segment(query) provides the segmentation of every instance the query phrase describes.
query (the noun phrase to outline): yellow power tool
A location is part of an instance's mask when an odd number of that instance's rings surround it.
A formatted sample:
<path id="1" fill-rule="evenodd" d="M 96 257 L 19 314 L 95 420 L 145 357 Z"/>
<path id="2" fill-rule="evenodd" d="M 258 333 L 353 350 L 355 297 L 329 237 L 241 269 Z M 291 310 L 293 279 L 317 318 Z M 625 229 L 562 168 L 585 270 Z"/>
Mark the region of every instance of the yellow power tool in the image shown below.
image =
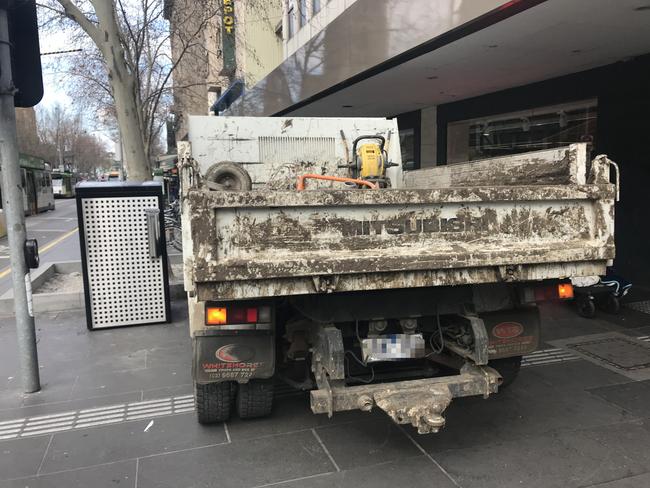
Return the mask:
<path id="1" fill-rule="evenodd" d="M 364 135 L 355 139 L 353 143 L 353 161 L 346 165 L 340 166 L 351 169 L 354 178 L 365 180 L 376 184 L 381 188 L 385 188 L 391 185 L 386 176 L 386 169 L 398 165 L 388 161 L 387 148 L 387 141 L 382 135 Z"/>

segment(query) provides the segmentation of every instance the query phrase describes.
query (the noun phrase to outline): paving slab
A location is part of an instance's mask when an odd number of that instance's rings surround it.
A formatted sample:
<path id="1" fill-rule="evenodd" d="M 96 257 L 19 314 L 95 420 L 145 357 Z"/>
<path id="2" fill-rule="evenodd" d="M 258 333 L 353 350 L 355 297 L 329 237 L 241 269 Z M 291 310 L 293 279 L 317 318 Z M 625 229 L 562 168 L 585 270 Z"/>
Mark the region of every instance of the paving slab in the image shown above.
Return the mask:
<path id="1" fill-rule="evenodd" d="M 138 391 L 186 384 L 191 382 L 191 371 L 187 367 L 145 368 L 115 372 L 99 373 L 90 372 L 79 376 L 71 393 L 71 398 L 83 398 L 102 395 Z"/>
<path id="2" fill-rule="evenodd" d="M 603 483 L 599 483 L 598 485 L 591 485 L 587 488 L 644 488 L 650 486 L 650 473 L 645 473 L 640 475 L 627 477 Z"/>
<path id="3" fill-rule="evenodd" d="M 190 371 L 192 366 L 192 357 L 189 337 L 179 341 L 179 344 L 160 347 L 156 346 L 146 349 L 146 360 L 145 364 L 147 368 L 168 368 L 173 367 Z"/>
<path id="4" fill-rule="evenodd" d="M 464 488 L 562 488 L 583 487 L 645 473 L 650 469 L 650 451 L 648 447 L 648 431 L 641 424 L 629 423 L 582 430 L 569 430 L 483 446 L 454 450 L 445 450 L 436 454 L 436 458 L 441 464 L 459 483 Z"/>
<path id="5" fill-rule="evenodd" d="M 234 417 L 228 424 L 230 435 L 233 440 L 243 440 L 309 429 L 322 426 L 326 427 L 335 425 L 362 422 L 372 419 L 383 421 L 388 420 L 382 412 L 376 410 L 370 413 L 358 411 L 342 412 L 336 412 L 331 419 L 326 415 L 316 415 L 311 412 L 308 392 L 276 399 L 272 415 L 266 418 L 243 420 Z"/>
<path id="6" fill-rule="evenodd" d="M 135 488 L 136 468 L 136 460 L 126 461 L 56 473 L 17 479 L 9 481 L 0 481 L 0 488 L 119 488 Z"/>
<path id="7" fill-rule="evenodd" d="M 542 305 L 540 308 L 541 319 L 543 324 L 541 334 L 541 338 L 544 343 L 549 343 L 551 341 L 568 338 L 576 336 L 607 332 L 611 331 L 611 324 L 599 319 L 587 319 L 580 317 L 569 308 L 553 309 L 554 313 L 549 315 L 549 305 Z"/>
<path id="8" fill-rule="evenodd" d="M 328 427 L 320 427 L 315 430 L 336 463 L 341 470 L 374 465 L 389 461 L 394 461 L 405 458 L 422 455 L 421 451 L 416 447 L 408 436 L 387 417 L 383 419 L 374 419 Z"/>
<path id="9" fill-rule="evenodd" d="M 632 382 L 616 385 L 606 386 L 589 390 L 590 393 L 612 404 L 622 408 L 634 415 L 641 417 L 650 417 L 650 381 L 643 381 L 639 382 Z"/>
<path id="10" fill-rule="evenodd" d="M 248 441 L 190 450 L 166 455 L 148 457 L 139 461 L 138 488 L 178 488 L 193 487 L 246 488 L 284 481 L 300 479 L 306 477 L 336 471 L 311 430 L 296 433 L 260 438 Z"/>
<path id="11" fill-rule="evenodd" d="M 167 387 L 163 387 L 143 390 L 141 393 L 142 400 L 148 400 L 160 398 L 172 397 L 182 395 L 194 394 L 193 383 L 189 382 L 188 383 Z"/>
<path id="12" fill-rule="evenodd" d="M 551 433 L 561 433 L 569 430 L 602 426 L 637 418 L 622 408 L 603 400 L 597 399 L 587 392 L 579 390 L 564 390 L 539 382 L 531 368 L 523 371 L 517 381 L 500 393 L 487 399 L 476 397 L 454 400 L 444 415 L 447 420 L 445 428 L 438 434 L 429 436 L 417 436 L 417 441 L 435 457 L 437 452 L 452 448 L 459 449 L 477 446 L 488 446 L 523 438 L 532 435 L 543 435 Z M 414 429 L 407 428 L 416 435 Z"/>
<path id="13" fill-rule="evenodd" d="M 198 424 L 193 413 L 133 421 L 99 427 L 82 429 L 54 434 L 51 445 L 43 462 L 41 473 L 54 472 L 131 459 L 143 456 L 223 443 L 227 441 L 223 425 L 205 427 Z M 145 431 L 148 425 L 153 419 L 153 425 Z"/>
<path id="14" fill-rule="evenodd" d="M 457 486 L 434 464 L 427 457 L 419 456 L 420 457 L 407 458 L 368 467 L 362 467 L 290 482 L 279 485 L 283 488 L 380 488 L 384 487 L 407 488 L 451 488 Z"/>
<path id="15" fill-rule="evenodd" d="M 583 359 L 554 364 L 543 364 L 524 368 L 515 384 L 489 399 L 473 398 L 455 400 L 446 413 L 447 427 L 438 435 L 421 436 L 408 427 L 396 427 L 382 411 L 335 413 L 333 418 L 310 413 L 308 394 L 280 391 L 272 417 L 248 421 L 234 419 L 227 424 L 229 437 L 223 426 L 204 427 L 197 424 L 194 412 L 172 415 L 149 411 L 141 421 L 126 421 L 126 412 L 115 424 L 75 429 L 73 424 L 60 433 L 0 441 L 0 476 L 20 479 L 0 483 L 0 487 L 97 486 L 135 486 L 136 464 L 139 475 L 138 487 L 220 486 L 250 488 L 276 482 L 289 487 L 451 486 L 451 481 L 432 459 L 440 463 L 463 486 L 587 487 L 599 483 L 624 483 L 626 479 L 644 482 L 643 474 L 649 472 L 647 450 L 650 428 L 641 417 L 648 417 L 647 383 L 634 383 L 620 374 Z M 191 403 L 190 349 L 184 302 L 173 302 L 174 323 L 90 332 L 85 327 L 85 318 L 79 310 L 37 316 L 39 344 L 43 368 L 43 392 L 25 397 L 20 392 L 14 347 L 6 347 L 16 339 L 13 325 L 0 320 L 0 421 L 83 410 L 183 396 Z M 546 340 L 615 331 L 631 337 L 650 333 L 629 317 L 622 323 L 581 319 L 566 304 L 543 311 Z M 610 488 L 644 485 L 613 484 Z M 155 423 L 144 432 L 151 419 Z"/>
<path id="16" fill-rule="evenodd" d="M 4 480 L 9 479 L 36 475 L 43 460 L 44 455 L 50 442 L 50 436 L 42 436 L 36 438 L 18 439 L 0 442 L 0 480 Z"/>
<path id="17" fill-rule="evenodd" d="M 539 381 L 548 386 L 556 388 L 565 394 L 569 391 L 574 390 L 585 390 L 598 387 L 619 384 L 631 381 L 629 378 L 594 364 L 585 360 L 580 359 L 575 361 L 565 362 L 558 364 L 548 364 L 538 367 L 533 367 L 528 370 L 530 377 L 530 381 Z"/>

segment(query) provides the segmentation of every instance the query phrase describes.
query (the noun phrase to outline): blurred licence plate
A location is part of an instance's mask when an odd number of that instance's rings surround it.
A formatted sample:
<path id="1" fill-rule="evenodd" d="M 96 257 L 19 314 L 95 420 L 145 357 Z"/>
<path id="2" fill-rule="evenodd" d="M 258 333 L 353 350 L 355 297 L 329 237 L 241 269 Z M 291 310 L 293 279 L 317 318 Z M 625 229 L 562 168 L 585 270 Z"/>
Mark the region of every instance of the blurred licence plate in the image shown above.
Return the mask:
<path id="1" fill-rule="evenodd" d="M 422 334 L 392 334 L 364 339 L 362 341 L 362 350 L 364 362 L 386 361 L 424 357 L 425 353 L 425 342 Z"/>

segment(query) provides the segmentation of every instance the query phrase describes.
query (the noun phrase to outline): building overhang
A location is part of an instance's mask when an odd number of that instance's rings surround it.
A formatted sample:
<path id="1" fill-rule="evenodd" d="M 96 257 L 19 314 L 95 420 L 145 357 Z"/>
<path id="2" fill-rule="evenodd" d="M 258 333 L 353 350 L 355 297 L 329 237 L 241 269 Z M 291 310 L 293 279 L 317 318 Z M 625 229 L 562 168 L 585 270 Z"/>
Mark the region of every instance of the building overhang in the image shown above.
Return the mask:
<path id="1" fill-rule="evenodd" d="M 578 72 L 632 58 L 650 52 L 650 0 L 521 0 L 517 1 L 463 0 L 433 3 L 429 0 L 359 0 L 284 62 L 230 108 L 228 115 L 365 116 L 387 116 L 460 100 Z"/>

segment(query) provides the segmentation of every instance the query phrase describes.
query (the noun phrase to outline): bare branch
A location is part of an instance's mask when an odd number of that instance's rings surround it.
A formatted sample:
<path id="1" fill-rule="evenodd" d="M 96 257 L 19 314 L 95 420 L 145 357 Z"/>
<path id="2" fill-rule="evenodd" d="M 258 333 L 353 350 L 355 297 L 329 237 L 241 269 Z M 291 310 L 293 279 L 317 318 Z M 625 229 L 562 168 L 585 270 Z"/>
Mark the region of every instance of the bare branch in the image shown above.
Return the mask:
<path id="1" fill-rule="evenodd" d="M 100 33 L 98 29 L 92 21 L 84 15 L 82 11 L 70 0 L 58 0 L 64 10 L 66 17 L 77 23 L 98 46 L 101 42 Z"/>

